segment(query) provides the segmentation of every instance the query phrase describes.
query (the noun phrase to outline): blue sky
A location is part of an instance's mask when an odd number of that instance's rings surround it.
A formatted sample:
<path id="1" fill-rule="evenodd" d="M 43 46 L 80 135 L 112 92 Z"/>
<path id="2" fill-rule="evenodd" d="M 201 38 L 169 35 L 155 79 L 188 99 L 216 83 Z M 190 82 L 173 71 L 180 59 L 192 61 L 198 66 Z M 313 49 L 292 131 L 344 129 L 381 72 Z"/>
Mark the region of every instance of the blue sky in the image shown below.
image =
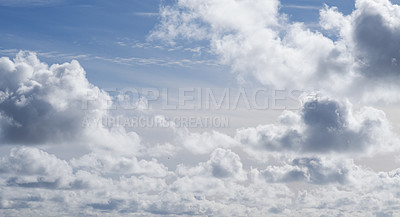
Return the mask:
<path id="1" fill-rule="evenodd" d="M 112 1 L 101 0 L 91 1 L 58 1 L 33 1 L 37 3 L 26 4 L 27 0 L 10 4 L 15 1 L 0 1 L 0 47 L 4 50 L 14 49 L 9 56 L 13 56 L 17 50 L 29 50 L 39 52 L 39 57 L 49 63 L 58 63 L 74 59 L 78 59 L 85 69 L 89 80 L 100 87 L 140 86 L 149 87 L 170 87 L 178 84 L 188 84 L 188 86 L 236 86 L 236 79 L 228 71 L 226 67 L 213 65 L 215 59 L 206 52 L 207 44 L 182 42 L 176 46 L 170 46 L 158 41 L 147 42 L 147 37 L 159 20 L 158 13 L 160 5 L 169 5 L 174 1 L 145 0 L 147 1 L 136 0 L 126 1 L 122 0 Z M 283 0 L 281 11 L 289 15 L 291 20 L 312 24 L 318 22 L 319 10 L 324 4 L 320 1 L 307 0 L 301 1 Z M 344 14 L 350 13 L 354 7 L 354 1 L 339 0 L 341 1 L 329 1 L 325 4 L 338 6 Z M 133 57 L 138 59 L 123 63 L 115 63 L 120 58 L 131 58 Z M 202 53 L 190 52 L 187 48 L 196 48 L 203 47 Z M 211 61 L 210 65 L 189 63 L 197 60 L 204 61 Z M 42 53 L 50 53 L 47 55 L 40 55 Z M 180 62 L 185 59 L 190 61 Z M 158 78 L 163 77 L 163 82 Z M 171 49 L 175 51 L 167 51 Z"/>
<path id="2" fill-rule="evenodd" d="M 164 45 L 151 44 L 147 43 L 146 38 L 158 20 L 157 15 L 160 3 L 159 1 L 87 1 L 83 3 L 79 1 L 65 1 L 56 4 L 23 6 L 22 5 L 0 6 L 1 44 L 2 49 L 19 49 L 35 51 L 39 53 L 53 52 L 62 57 L 56 58 L 52 55 L 41 57 L 51 63 L 62 62 L 71 58 L 63 58 L 63 54 L 79 60 L 86 70 L 90 81 L 101 86 L 132 85 L 155 86 L 169 86 L 172 80 L 157 84 L 153 78 L 167 74 L 176 78 L 187 79 L 196 78 L 200 84 L 202 80 L 212 85 L 210 80 L 206 76 L 202 78 L 196 74 L 199 70 L 180 66 L 173 63 L 183 59 L 204 60 L 208 58 L 195 56 L 190 52 L 178 48 L 178 51 L 166 51 L 174 47 L 164 47 Z M 138 64 L 129 65 L 113 63 L 118 57 L 125 58 L 135 57 L 140 59 L 144 65 Z M 84 57 L 78 55 L 88 55 Z M 105 59 L 96 59 L 98 57 Z"/>

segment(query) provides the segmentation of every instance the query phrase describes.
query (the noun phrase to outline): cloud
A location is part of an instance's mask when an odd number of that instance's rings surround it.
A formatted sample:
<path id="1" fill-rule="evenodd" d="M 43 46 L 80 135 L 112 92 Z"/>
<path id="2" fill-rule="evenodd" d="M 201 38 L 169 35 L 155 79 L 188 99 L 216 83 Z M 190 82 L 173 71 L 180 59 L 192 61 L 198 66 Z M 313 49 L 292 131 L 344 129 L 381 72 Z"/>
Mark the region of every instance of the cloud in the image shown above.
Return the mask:
<path id="1" fill-rule="evenodd" d="M 357 213 L 366 214 L 372 212 L 397 214 L 396 204 L 400 180 L 398 170 L 376 173 L 357 166 L 352 161 L 338 158 L 312 157 L 298 158 L 278 166 L 268 166 L 264 169 L 260 168 L 245 168 L 238 154 L 230 150 L 218 149 L 211 153 L 209 159 L 194 166 L 180 166 L 174 173 L 167 176 L 152 177 L 152 173 L 132 174 L 132 170 L 112 169 L 122 163 L 112 163 L 113 167 L 104 160 L 94 164 L 90 160 L 86 162 L 87 156 L 80 159 L 80 165 L 75 161 L 65 161 L 36 148 L 21 147 L 13 149 L 8 157 L 2 158 L 1 178 L 15 177 L 50 182 L 61 177 L 68 185 L 44 186 L 44 182 L 16 182 L 10 185 L 0 179 L 2 190 L 0 201 L 0 213 L 7 215 L 19 215 L 29 213 L 46 214 L 57 213 L 91 215 L 111 214 L 119 216 L 130 214 L 159 215 L 221 215 L 240 216 L 248 214 L 254 216 L 262 216 L 266 213 L 279 216 L 293 215 L 300 209 L 302 214 L 322 214 L 331 209 L 334 215 L 346 213 Z M 312 188 L 289 189 L 285 184 L 292 182 L 303 183 L 317 186 Z M 144 166 L 145 170 L 152 171 L 156 169 Z M 81 165 L 87 163 L 86 167 Z"/>
<path id="2" fill-rule="evenodd" d="M 376 101 L 380 99 L 391 102 L 398 101 L 398 96 L 391 94 L 398 91 L 397 81 L 399 77 L 400 67 L 398 63 L 400 44 L 399 36 L 400 34 L 400 22 L 398 22 L 400 14 L 400 7 L 387 0 L 382 1 L 368 0 L 358 0 L 355 5 L 356 9 L 351 14 L 346 16 L 342 14 L 334 7 L 321 10 L 321 26 L 327 30 L 335 32 L 339 37 L 337 43 L 348 47 L 348 51 L 354 60 L 353 70 L 358 73 L 358 79 L 353 82 L 351 90 L 357 95 L 363 97 L 365 101 Z"/>
<path id="3" fill-rule="evenodd" d="M 165 177 L 168 173 L 168 169 L 164 165 L 160 164 L 154 159 L 151 161 L 142 160 L 138 160 L 134 157 L 125 157 L 118 155 L 114 156 L 95 153 L 89 153 L 91 154 L 85 155 L 78 159 L 72 159 L 71 164 L 75 168 L 83 169 L 89 171 L 99 174 L 108 174 L 141 175 L 145 175 L 149 177 Z"/>
<path id="4" fill-rule="evenodd" d="M 161 12 L 162 20 L 160 24 L 150 36 L 151 39 L 156 38 L 169 41 L 177 40 L 181 38 L 188 39 L 208 40 L 212 51 L 220 57 L 222 63 L 231 66 L 233 71 L 244 75 L 252 75 L 264 84 L 280 87 L 301 87 L 302 83 L 315 84 L 317 77 L 320 82 L 323 73 L 325 77 L 329 77 L 329 71 L 333 67 L 344 71 L 348 64 L 346 58 L 335 45 L 333 41 L 319 33 L 312 32 L 300 23 L 289 23 L 284 15 L 279 14 L 280 1 L 257 1 L 247 2 L 232 0 L 219 3 L 215 1 L 179 1 L 175 5 L 163 8 Z M 225 16 L 220 16 L 220 11 L 226 11 Z M 325 64 L 332 65 L 323 71 Z"/>
<path id="5" fill-rule="evenodd" d="M 197 167 L 191 168 L 187 168 L 183 165 L 178 166 L 177 170 L 178 174 L 185 176 L 207 175 L 213 177 L 222 179 L 229 178 L 233 178 L 239 180 L 246 180 L 247 178 L 245 173 L 243 170 L 243 166 L 241 162 L 240 157 L 235 153 L 230 150 L 220 149 L 222 148 L 216 148 L 211 154 L 210 160 L 204 163 L 200 163 Z"/>
<path id="6" fill-rule="evenodd" d="M 342 159 L 336 160 L 331 160 L 316 158 L 298 158 L 293 160 L 290 164 L 283 166 L 270 166 L 266 169 L 261 171 L 260 174 L 269 182 L 298 182 L 303 181 L 315 184 L 324 184 L 335 183 L 344 184 L 349 181 L 349 177 L 350 171 L 354 165 L 352 162 L 344 161 Z"/>
<path id="7" fill-rule="evenodd" d="M 355 45 L 356 55 L 359 60 L 365 64 L 361 65 L 361 72 L 365 74 L 369 77 L 380 78 L 388 76 L 392 77 L 394 76 L 398 77 L 400 72 L 400 66 L 398 62 L 400 59 L 400 42 L 399 38 L 400 34 L 400 7 L 397 5 L 393 5 L 389 0 L 381 1 L 371 1 L 359 0 L 356 4 L 357 10 L 353 14 L 351 18 L 352 22 L 352 35 Z"/>
<path id="8" fill-rule="evenodd" d="M 219 57 L 221 63 L 229 66 L 233 72 L 244 78 L 255 77 L 261 84 L 279 88 L 310 89 L 320 89 L 332 95 L 349 97 L 355 99 L 361 99 L 366 102 L 375 102 L 381 100 L 388 102 L 395 102 L 399 100 L 395 93 L 400 89 L 397 84 L 399 68 L 398 60 L 399 56 L 399 6 L 393 4 L 388 0 L 381 1 L 369 0 L 357 0 L 354 11 L 351 15 L 345 16 L 334 7 L 320 10 L 320 31 L 310 30 L 302 23 L 290 21 L 286 15 L 279 13 L 280 2 L 276 0 L 272 1 L 251 1 L 251 4 L 245 1 L 229 0 L 218 2 L 210 0 L 204 1 L 186 1 L 182 0 L 173 5 L 160 8 L 161 22 L 150 35 L 148 39 L 158 39 L 172 43 L 178 43 L 182 40 L 207 41 L 211 52 Z"/>
<path id="9" fill-rule="evenodd" d="M 0 60 L 0 93 L 1 97 L 0 108 L 1 142 L 11 144 L 38 144 L 50 142 L 56 143 L 74 138 L 80 138 L 82 133 L 82 122 L 85 117 L 101 117 L 107 107 L 107 103 L 110 99 L 107 94 L 88 82 L 85 76 L 85 72 L 77 61 L 60 65 L 56 64 L 49 67 L 46 64 L 39 61 L 34 53 L 20 52 L 13 61 L 3 56 Z M 99 100 L 89 102 L 90 96 L 97 96 Z"/>
<path id="10" fill-rule="evenodd" d="M 232 138 L 222 133 L 216 131 L 199 133 L 190 132 L 187 128 L 176 128 L 174 134 L 175 132 L 177 142 L 181 144 L 189 151 L 194 154 L 204 154 L 209 153 L 213 151 L 217 148 L 228 148 L 233 146 L 237 143 Z"/>
<path id="11" fill-rule="evenodd" d="M 63 2 L 63 0 L 0 0 L 0 6 L 19 7 L 38 6 L 52 5 L 57 4 Z"/>
<path id="12" fill-rule="evenodd" d="M 22 147 L 24 148 L 14 148 L 8 157 L 3 157 L 1 160 L 0 173 L 8 176 L 7 185 L 25 187 L 55 188 L 62 187 L 67 187 L 73 178 L 72 169 L 67 162 L 59 159 L 55 156 L 34 148 Z"/>
<path id="13" fill-rule="evenodd" d="M 135 12 L 132 14 L 136 16 L 149 17 L 155 17 L 159 15 L 157 12 Z"/>
<path id="14" fill-rule="evenodd" d="M 290 4 L 288 5 L 282 5 L 283 8 L 292 8 L 296 9 L 309 10 L 319 10 L 322 8 L 318 6 L 306 5 L 296 5 Z"/>
<path id="15" fill-rule="evenodd" d="M 113 210 L 119 208 L 120 204 L 124 202 L 121 200 L 115 199 L 111 199 L 104 203 L 95 203 L 89 204 L 87 205 L 95 209 L 106 210 Z"/>
<path id="16" fill-rule="evenodd" d="M 77 61 L 73 60 L 69 63 L 48 65 L 40 61 L 35 53 L 20 51 L 14 60 L 4 57 L 0 58 L 0 144 L 5 145 L 54 145 L 70 143 L 70 145 L 83 145 L 97 152 L 119 153 L 123 155 L 130 155 L 139 153 L 140 137 L 134 132 L 129 132 L 122 127 L 116 127 L 108 128 L 102 125 L 104 119 L 115 118 L 119 115 L 112 112 L 112 99 L 105 91 L 90 83 L 86 77 L 86 73 Z"/>
<path id="17" fill-rule="evenodd" d="M 368 107 L 364 107 L 359 112 L 354 113 L 352 106 L 348 101 L 341 101 L 322 96 L 306 97 L 303 103 L 301 112 L 297 113 L 285 111 L 280 117 L 281 125 L 261 125 L 255 128 L 239 129 L 235 137 L 240 143 L 254 147 L 272 151 L 290 151 L 308 153 L 356 153 L 360 154 L 364 153 L 368 153 L 372 150 L 379 151 L 392 151 L 397 140 L 386 117 L 384 112 Z"/>

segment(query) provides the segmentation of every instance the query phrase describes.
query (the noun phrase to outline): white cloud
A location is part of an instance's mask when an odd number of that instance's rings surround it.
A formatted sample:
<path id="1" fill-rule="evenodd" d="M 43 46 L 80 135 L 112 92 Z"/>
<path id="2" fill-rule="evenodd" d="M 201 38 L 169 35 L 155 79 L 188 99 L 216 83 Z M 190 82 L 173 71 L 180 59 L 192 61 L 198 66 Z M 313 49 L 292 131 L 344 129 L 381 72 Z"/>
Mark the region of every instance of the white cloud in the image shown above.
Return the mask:
<path id="1" fill-rule="evenodd" d="M 199 133 L 191 132 L 186 128 L 176 128 L 175 131 L 177 142 L 182 144 L 186 149 L 194 154 L 204 154 L 209 153 L 213 151 L 217 148 L 229 148 L 234 146 L 238 143 L 230 137 L 217 131 Z"/>
<path id="2" fill-rule="evenodd" d="M 1 126 L 1 142 L 12 144 L 40 144 L 50 142 L 58 143 L 59 142 L 82 137 L 82 122 L 85 117 L 100 117 L 104 114 L 107 107 L 107 103 L 110 99 L 107 94 L 88 82 L 85 76 L 85 72 L 78 62 L 74 61 L 60 65 L 55 64 L 50 67 L 46 64 L 39 61 L 34 53 L 23 52 L 19 52 L 16 58 L 12 61 L 4 57 L 0 61 L 0 92 L 2 97 L 0 107 L 1 118 L 0 122 Z M 89 102 L 90 96 L 95 96 L 98 100 Z"/>
<path id="3" fill-rule="evenodd" d="M 254 216 L 262 216 L 266 214 L 280 216 L 294 215 L 300 210 L 303 215 L 323 214 L 332 209 L 334 215 L 346 213 L 358 213 L 364 216 L 371 212 L 396 214 L 400 180 L 397 171 L 375 173 L 355 165 L 351 160 L 331 158 L 299 158 L 281 166 L 269 166 L 264 169 L 257 168 L 245 169 L 242 164 L 239 155 L 229 150 L 217 149 L 211 154 L 210 159 L 193 167 L 181 166 L 173 175 L 153 177 L 152 173 L 143 172 L 133 175 L 130 165 L 131 160 L 106 157 L 102 159 L 86 160 L 90 157 L 99 159 L 92 154 L 70 162 L 61 160 L 54 156 L 34 148 L 20 148 L 13 150 L 9 156 L 2 159 L 1 177 L 8 181 L 14 177 L 23 178 L 34 176 L 43 183 L 57 179 L 69 180 L 66 185 L 47 186 L 25 182 L 13 182 L 12 186 L 1 180 L 0 214 L 9 215 L 24 215 L 28 212 L 39 214 L 59 213 L 89 215 L 174 215 L 219 215 L 240 216 L 248 214 Z M 296 189 L 281 183 L 301 182 L 317 186 Z M 155 167 L 142 166 L 152 164 L 152 162 L 141 164 L 144 171 L 156 171 Z"/>
<path id="4" fill-rule="evenodd" d="M 151 17 L 155 17 L 159 15 L 158 13 L 154 12 L 135 12 L 132 14 L 136 16 Z"/>
<path id="5" fill-rule="evenodd" d="M 289 4 L 287 5 L 282 5 L 283 8 L 292 8 L 296 9 L 309 10 L 320 10 L 321 7 L 317 6 L 307 5 L 297 5 Z"/>
<path id="6" fill-rule="evenodd" d="M 50 188 L 67 187 L 73 178 L 72 169 L 67 162 L 59 159 L 55 156 L 34 148 L 28 148 L 24 147 L 22 148 L 14 148 L 8 157 L 3 157 L 1 160 L 0 173 L 4 174 L 8 177 L 7 181 L 7 185 L 25 187 L 37 187 Z"/>
<path id="7" fill-rule="evenodd" d="M 352 169 L 353 163 L 342 159 L 329 160 L 325 159 L 313 158 L 298 158 L 293 160 L 290 164 L 282 166 L 270 166 L 263 170 L 259 173 L 269 182 L 296 182 L 303 181 L 312 183 L 317 184 L 324 184 L 335 183 L 344 184 L 349 181 L 349 175 Z"/>
<path id="8" fill-rule="evenodd" d="M 150 161 L 142 160 L 138 160 L 134 157 L 124 157 L 119 155 L 113 156 L 112 154 L 106 155 L 103 153 L 100 154 L 93 153 L 85 155 L 78 159 L 72 159 L 71 164 L 75 168 L 83 169 L 89 171 L 100 174 L 110 175 L 114 174 L 121 175 L 119 174 L 130 175 L 145 175 L 149 177 L 165 177 L 168 173 L 168 169 L 164 165 L 160 164 L 154 159 Z"/>
<path id="9" fill-rule="evenodd" d="M 280 88 L 311 89 L 321 89 L 333 95 L 351 97 L 355 99 L 362 98 L 365 102 L 383 100 L 389 102 L 398 101 L 398 97 L 394 93 L 398 92 L 397 80 L 399 69 L 399 14 L 399 6 L 393 4 L 388 1 L 360 0 L 356 1 L 356 8 L 351 15 L 345 16 L 338 12 L 337 7 L 321 9 L 320 18 L 320 26 L 331 33 L 339 36 L 336 41 L 319 32 L 310 30 L 302 23 L 292 22 L 284 15 L 279 13 L 279 1 L 247 1 L 229 0 L 219 2 L 211 0 L 203 1 L 188 1 L 180 0 L 175 5 L 161 8 L 161 22 L 151 35 L 150 39 L 160 39 L 175 43 L 182 39 L 205 40 L 209 42 L 211 51 L 219 56 L 222 63 L 231 67 L 232 71 L 240 75 L 250 75 L 254 77 L 262 84 Z"/>
<path id="10" fill-rule="evenodd" d="M 278 13 L 279 1 L 253 1 L 249 2 L 230 0 L 219 2 L 210 0 L 208 1 L 179 1 L 175 6 L 163 8 L 162 21 L 159 27 L 150 37 L 169 41 L 180 38 L 205 39 L 210 41 L 212 51 L 220 56 L 223 63 L 232 66 L 232 70 L 241 74 L 250 74 L 256 77 L 261 83 L 281 87 L 290 86 L 299 87 L 307 81 L 315 80 L 317 75 L 326 72 L 320 72 L 324 62 L 328 62 L 334 67 L 344 69 L 348 65 L 345 58 L 331 40 L 319 33 L 315 33 L 308 30 L 300 23 L 289 23 L 286 18 Z M 221 11 L 224 11 L 224 16 L 221 16 Z M 195 31 L 202 31 L 201 35 Z"/>
<path id="11" fill-rule="evenodd" d="M 384 100 L 390 102 L 398 101 L 398 97 L 392 93 L 398 92 L 397 81 L 399 77 L 400 68 L 397 63 L 400 56 L 399 50 L 400 46 L 399 36 L 400 34 L 400 6 L 391 3 L 389 0 L 378 1 L 370 0 L 358 0 L 356 3 L 356 8 L 351 15 L 345 16 L 338 11 L 337 8 L 326 8 L 321 11 L 321 26 L 327 30 L 336 31 L 340 37 L 337 43 L 345 45 L 352 56 L 355 64 L 353 68 L 357 73 L 359 78 L 354 81 L 350 89 L 355 95 L 363 97 L 363 101 L 371 101 Z"/>
<path id="12" fill-rule="evenodd" d="M 230 150 L 220 149 L 222 148 L 216 148 L 211 154 L 210 160 L 204 163 L 200 163 L 197 167 L 187 168 L 183 165 L 179 165 L 177 169 L 177 173 L 186 176 L 199 176 L 206 175 L 217 178 L 224 179 L 235 179 L 243 181 L 247 179 L 246 173 L 243 170 L 243 166 L 238 155 Z"/>
<path id="13" fill-rule="evenodd" d="M 393 151 L 398 140 L 393 132 L 384 112 L 370 107 L 364 107 L 359 111 L 354 113 L 352 106 L 348 101 L 340 101 L 325 97 L 318 96 L 306 99 L 303 104 L 301 112 L 297 113 L 285 111 L 280 118 L 282 125 L 261 125 L 255 128 L 239 129 L 235 137 L 237 141 L 257 149 L 280 152 L 283 151 L 290 151 L 308 153 L 340 153 L 367 154 L 373 151 L 377 151 L 388 152 Z"/>
<path id="14" fill-rule="evenodd" d="M 4 6 L 17 7 L 22 7 L 35 6 L 52 5 L 57 4 L 62 2 L 64 0 L 0 0 L 0 5 Z"/>

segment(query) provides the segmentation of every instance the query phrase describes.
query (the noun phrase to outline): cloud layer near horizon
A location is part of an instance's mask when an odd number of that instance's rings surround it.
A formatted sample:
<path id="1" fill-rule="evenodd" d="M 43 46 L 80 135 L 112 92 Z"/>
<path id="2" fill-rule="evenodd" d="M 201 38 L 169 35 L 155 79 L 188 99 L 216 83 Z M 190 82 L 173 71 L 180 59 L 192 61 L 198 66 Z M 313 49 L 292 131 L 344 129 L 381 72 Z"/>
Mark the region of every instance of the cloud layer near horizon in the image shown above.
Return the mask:
<path id="1" fill-rule="evenodd" d="M 0 106 L 2 126 L 2 143 L 13 146 L 9 154 L 0 158 L 0 213 L 7 215 L 51 215 L 55 213 L 69 215 L 180 215 L 263 216 L 267 214 L 272 216 L 303 215 L 316 215 L 325 213 L 327 209 L 336 209 L 332 214 L 337 215 L 345 213 L 363 216 L 372 213 L 389 216 L 398 212 L 395 204 L 399 202 L 398 191 L 400 182 L 398 169 L 388 172 L 375 172 L 354 163 L 349 155 L 368 156 L 372 153 L 396 150 L 396 138 L 383 112 L 369 107 L 354 112 L 350 102 L 322 96 L 304 97 L 301 111 L 284 111 L 279 118 L 280 124 L 262 125 L 254 128 L 238 129 L 236 135 L 232 137 L 216 131 L 209 133 L 195 133 L 183 128 L 177 128 L 171 125 L 171 132 L 174 139 L 172 144 L 143 144 L 138 134 L 121 129 L 95 128 L 84 128 L 80 125 L 86 116 L 121 115 L 99 108 L 106 106 L 110 96 L 87 81 L 84 71 L 77 61 L 60 65 L 48 66 L 37 59 L 34 53 L 20 52 L 14 60 L 0 58 L 0 75 L 8 81 L 1 83 L 2 99 Z M 56 141 L 75 143 L 88 147 L 90 152 L 65 161 L 48 152 L 40 144 L 57 147 Z M 88 104 L 82 104 L 96 92 L 97 100 L 93 100 Z"/>

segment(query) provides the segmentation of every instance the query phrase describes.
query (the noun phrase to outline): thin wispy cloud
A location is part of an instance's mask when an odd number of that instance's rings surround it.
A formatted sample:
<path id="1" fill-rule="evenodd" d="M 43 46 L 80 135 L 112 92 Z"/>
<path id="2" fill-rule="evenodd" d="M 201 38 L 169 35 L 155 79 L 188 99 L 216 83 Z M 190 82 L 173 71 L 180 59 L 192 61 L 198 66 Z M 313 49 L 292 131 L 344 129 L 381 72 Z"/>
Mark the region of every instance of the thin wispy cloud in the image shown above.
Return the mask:
<path id="1" fill-rule="evenodd" d="M 299 5 L 287 4 L 283 4 L 282 7 L 285 8 L 301 9 L 302 10 L 319 10 L 323 7 L 321 6 L 322 7 L 317 6 L 305 5 Z"/>
<path id="2" fill-rule="evenodd" d="M 56 59 L 65 61 L 78 60 L 82 61 L 85 60 L 99 60 L 112 63 L 128 66 L 133 66 L 137 65 L 146 66 L 169 66 L 194 67 L 197 65 L 204 65 L 215 66 L 219 65 L 218 61 L 211 59 L 198 59 L 200 60 L 190 59 L 156 58 L 147 57 L 149 58 L 138 57 L 110 57 L 98 56 L 91 54 L 72 54 L 62 53 L 54 51 L 49 52 L 37 51 L 36 55 L 40 57 L 47 58 Z M 16 49 L 0 49 L 0 54 L 7 56 L 14 56 L 20 51 Z M 188 49 L 189 52 L 198 52 L 198 49 L 193 50 L 189 48 Z"/>
<path id="3" fill-rule="evenodd" d="M 19 7 L 23 7 L 40 6 L 46 6 L 55 5 L 64 2 L 64 0 L 0 0 L 0 6 Z"/>
<path id="4" fill-rule="evenodd" d="M 135 12 L 132 14 L 136 16 L 147 17 L 154 17 L 159 16 L 159 13 L 157 12 Z"/>

